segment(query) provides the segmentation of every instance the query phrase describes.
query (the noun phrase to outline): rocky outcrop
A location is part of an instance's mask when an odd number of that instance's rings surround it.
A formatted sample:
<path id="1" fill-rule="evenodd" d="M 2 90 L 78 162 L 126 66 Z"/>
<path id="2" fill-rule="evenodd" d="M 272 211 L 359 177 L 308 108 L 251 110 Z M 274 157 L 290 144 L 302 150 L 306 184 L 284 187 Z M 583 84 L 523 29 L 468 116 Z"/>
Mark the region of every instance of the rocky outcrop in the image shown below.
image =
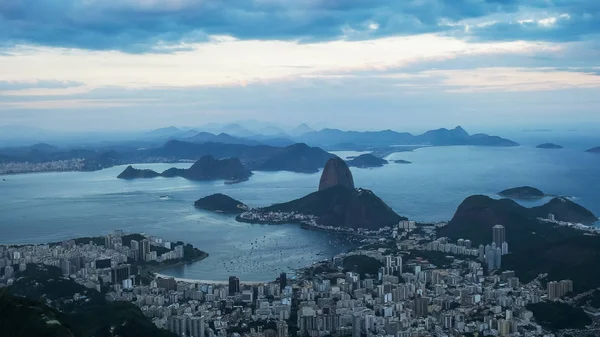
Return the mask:
<path id="1" fill-rule="evenodd" d="M 160 174 L 152 170 L 148 169 L 136 169 L 129 165 L 122 173 L 117 176 L 117 178 L 122 179 L 126 179 L 147 178 L 154 178 L 160 176 Z"/>
<path id="2" fill-rule="evenodd" d="M 340 185 L 353 190 L 354 188 L 354 182 L 352 174 L 347 164 L 340 158 L 336 156 L 330 159 L 325 166 L 320 180 L 319 187 L 319 191 L 335 186 Z"/>

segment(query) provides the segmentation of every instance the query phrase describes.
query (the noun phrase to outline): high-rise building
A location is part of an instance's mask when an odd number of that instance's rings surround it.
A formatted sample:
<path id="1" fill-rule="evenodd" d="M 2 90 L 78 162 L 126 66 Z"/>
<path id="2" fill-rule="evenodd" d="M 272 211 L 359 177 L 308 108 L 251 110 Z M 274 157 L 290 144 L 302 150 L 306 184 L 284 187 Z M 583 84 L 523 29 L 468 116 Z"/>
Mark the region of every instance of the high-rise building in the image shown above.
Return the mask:
<path id="1" fill-rule="evenodd" d="M 549 213 L 548 216 L 548 220 L 553 221 L 555 221 L 555 215 L 551 213 Z"/>
<path id="2" fill-rule="evenodd" d="M 501 262 L 502 252 L 501 248 L 496 248 L 496 250 L 494 256 L 495 259 L 494 264 L 495 268 L 498 269 L 501 267 Z"/>
<path id="3" fill-rule="evenodd" d="M 388 255 L 386 256 L 385 257 L 385 267 L 390 268 L 388 267 L 392 267 L 392 256 Z"/>
<path id="4" fill-rule="evenodd" d="M 505 227 L 501 225 L 495 225 L 493 228 L 493 241 L 496 245 L 496 247 L 502 247 L 502 243 L 507 241 L 506 240 L 505 231 Z"/>
<path id="5" fill-rule="evenodd" d="M 403 261 L 401 256 L 396 256 L 395 258 L 395 262 L 396 270 L 399 276 L 400 275 L 402 274 L 402 269 Z"/>
<path id="6" fill-rule="evenodd" d="M 143 239 L 140 243 L 140 260 L 143 261 L 147 261 L 147 256 L 150 252 L 150 244 L 148 240 L 147 239 Z"/>
<path id="7" fill-rule="evenodd" d="M 558 284 L 556 281 L 552 281 L 547 283 L 547 287 L 548 299 L 552 300 L 558 298 Z"/>
<path id="8" fill-rule="evenodd" d="M 139 260 L 140 252 L 140 244 L 139 242 L 135 240 L 131 240 L 130 244 L 130 248 L 134 253 L 133 255 L 135 260 Z"/>
<path id="9" fill-rule="evenodd" d="M 194 316 L 190 318 L 190 323 L 189 336 L 194 337 L 204 337 L 205 323 L 205 321 L 204 316 L 198 317 L 199 316 Z"/>
<path id="10" fill-rule="evenodd" d="M 110 234 L 105 237 L 105 247 L 106 249 L 110 249 L 114 248 L 112 246 L 112 234 L 111 236 Z"/>
<path id="11" fill-rule="evenodd" d="M 281 273 L 280 276 L 279 280 L 280 286 L 280 290 L 283 290 L 287 285 L 287 276 L 285 272 Z"/>
<path id="12" fill-rule="evenodd" d="M 287 323 L 283 320 L 281 320 L 277 322 L 277 337 L 288 337 L 288 327 Z"/>
<path id="13" fill-rule="evenodd" d="M 428 315 L 428 311 L 429 299 L 425 297 L 417 296 L 416 296 L 414 300 L 414 306 L 415 316 L 418 317 L 425 317 Z"/>
<path id="14" fill-rule="evenodd" d="M 130 277 L 131 273 L 131 265 L 127 264 L 121 264 L 123 265 L 118 265 L 111 270 L 111 282 L 114 284 L 121 284 L 123 280 L 124 280 Z"/>
<path id="15" fill-rule="evenodd" d="M 503 242 L 501 247 L 502 249 L 502 255 L 504 255 L 508 254 L 508 244 L 507 242 Z"/>
<path id="16" fill-rule="evenodd" d="M 232 296 L 240 292 L 240 281 L 238 277 L 234 276 L 230 276 L 229 279 L 229 295 Z"/>
<path id="17" fill-rule="evenodd" d="M 362 329 L 361 328 L 361 315 L 358 313 L 354 313 L 352 317 L 352 324 L 353 332 L 352 336 L 355 337 L 360 337 Z"/>

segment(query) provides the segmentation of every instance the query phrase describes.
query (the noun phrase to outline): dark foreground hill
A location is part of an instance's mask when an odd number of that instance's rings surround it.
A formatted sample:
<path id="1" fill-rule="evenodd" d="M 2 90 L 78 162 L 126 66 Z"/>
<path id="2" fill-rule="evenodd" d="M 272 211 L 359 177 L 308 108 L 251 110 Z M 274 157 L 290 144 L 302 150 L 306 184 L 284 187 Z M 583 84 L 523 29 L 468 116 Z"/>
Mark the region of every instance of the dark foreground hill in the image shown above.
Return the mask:
<path id="1" fill-rule="evenodd" d="M 103 295 L 95 290 L 88 289 L 67 278 L 63 278 L 61 270 L 56 267 L 28 264 L 25 272 L 21 273 L 13 285 L 0 290 L 0 325 L 2 329 L 1 336 L 36 336 L 69 337 L 115 336 L 130 337 L 138 336 L 159 337 L 174 337 L 174 334 L 156 327 L 149 318 L 145 317 L 139 308 L 128 302 L 108 302 Z M 78 301 L 73 298 L 76 293 L 82 295 Z M 40 302 L 39 298 L 44 298 L 45 303 Z"/>

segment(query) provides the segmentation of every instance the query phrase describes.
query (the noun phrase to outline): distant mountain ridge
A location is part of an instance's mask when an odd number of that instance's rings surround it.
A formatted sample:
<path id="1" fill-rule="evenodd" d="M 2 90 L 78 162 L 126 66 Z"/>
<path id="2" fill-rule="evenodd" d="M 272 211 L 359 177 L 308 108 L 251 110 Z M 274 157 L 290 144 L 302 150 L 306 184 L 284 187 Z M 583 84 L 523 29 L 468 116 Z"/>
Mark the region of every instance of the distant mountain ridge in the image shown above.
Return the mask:
<path id="1" fill-rule="evenodd" d="M 414 135 L 404 132 L 402 133 L 390 130 L 358 132 L 359 131 L 343 131 L 336 129 L 324 129 L 320 131 L 310 132 L 299 137 L 295 140 L 322 146 L 330 146 L 336 144 L 358 144 L 372 146 L 415 145 L 445 146 L 452 145 L 496 146 L 517 146 L 520 144 L 504 138 L 482 134 L 469 135 L 462 127 L 458 126 L 451 130 L 443 128 L 428 131 L 420 135 Z"/>

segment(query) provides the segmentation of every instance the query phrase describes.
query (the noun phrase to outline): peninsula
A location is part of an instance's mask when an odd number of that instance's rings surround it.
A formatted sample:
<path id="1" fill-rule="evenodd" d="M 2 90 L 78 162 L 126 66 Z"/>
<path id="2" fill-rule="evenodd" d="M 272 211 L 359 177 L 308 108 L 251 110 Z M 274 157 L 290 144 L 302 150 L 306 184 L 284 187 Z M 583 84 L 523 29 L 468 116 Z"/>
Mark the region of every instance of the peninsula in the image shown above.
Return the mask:
<path id="1" fill-rule="evenodd" d="M 249 210 L 249 207 L 239 201 L 221 193 L 217 193 L 209 196 L 204 197 L 196 201 L 193 205 L 197 208 L 220 213 L 231 214 L 238 214 Z"/>
<path id="2" fill-rule="evenodd" d="M 523 186 L 521 187 L 512 188 L 504 190 L 498 193 L 501 196 L 515 199 L 532 200 L 536 199 L 540 199 L 546 196 L 542 191 L 536 188 L 528 186 Z"/>
<path id="3" fill-rule="evenodd" d="M 296 200 L 267 207 L 250 210 L 239 215 L 236 219 L 241 222 L 270 224 L 291 223 L 300 223 L 312 226 L 322 226 L 355 230 L 360 229 L 375 230 L 396 225 L 399 221 L 408 220 L 396 213 L 370 190 L 355 188 L 351 172 L 345 162 L 337 156 L 328 161 L 322 174 L 318 191 Z"/>
<path id="4" fill-rule="evenodd" d="M 560 145 L 559 145 L 552 143 L 543 143 L 545 144 L 541 144 L 537 146 L 536 147 L 536 148 L 541 149 L 560 149 L 564 148 Z"/>
<path id="5" fill-rule="evenodd" d="M 161 177 L 182 177 L 189 180 L 215 180 L 224 179 L 233 182 L 239 182 L 247 180 L 253 173 L 244 166 L 238 158 L 231 158 L 218 160 L 209 155 L 201 158 L 197 161 L 188 169 L 171 168 L 159 174 L 152 170 L 140 170 L 129 166 L 116 178 L 123 179 L 150 178 Z"/>

